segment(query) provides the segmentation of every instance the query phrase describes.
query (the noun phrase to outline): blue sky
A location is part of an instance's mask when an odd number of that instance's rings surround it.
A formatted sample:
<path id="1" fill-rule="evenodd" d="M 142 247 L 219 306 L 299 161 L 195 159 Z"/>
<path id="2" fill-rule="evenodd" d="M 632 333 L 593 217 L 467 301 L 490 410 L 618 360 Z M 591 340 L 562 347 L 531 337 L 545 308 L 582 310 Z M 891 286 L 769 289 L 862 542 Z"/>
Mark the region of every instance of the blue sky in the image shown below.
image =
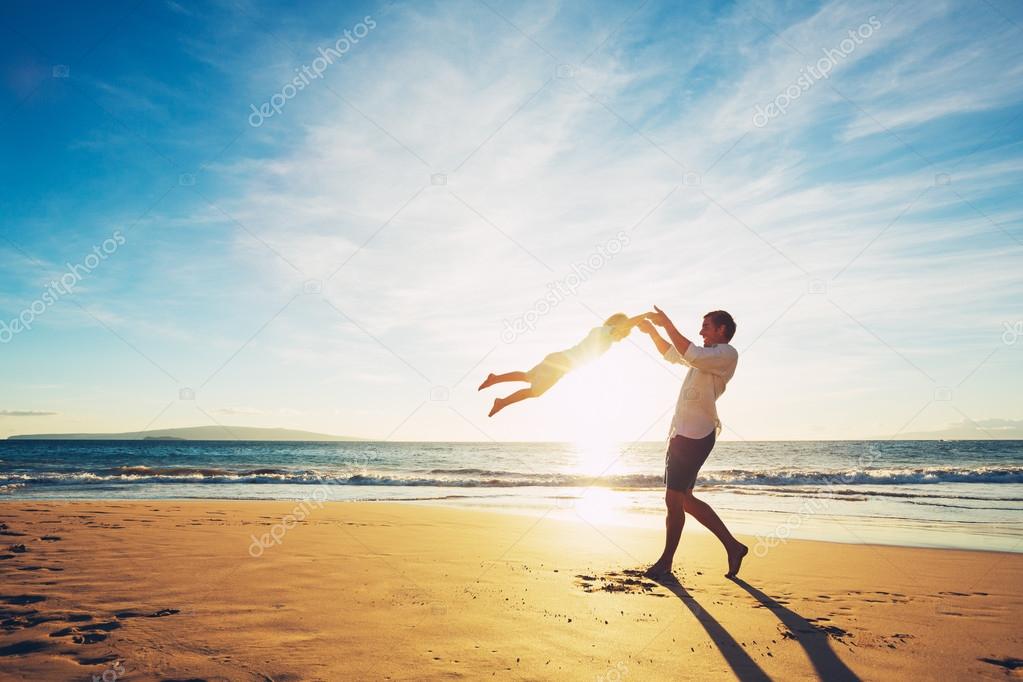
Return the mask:
<path id="1" fill-rule="evenodd" d="M 694 339 L 704 311 L 727 308 L 738 321 L 739 370 L 719 404 L 727 439 L 904 437 L 923 434 L 1000 437 L 1023 434 L 1023 273 L 1023 201 L 1023 10 L 1014 2 L 974 3 L 521 3 L 473 2 L 279 5 L 249 2 L 4 5 L 0 118 L 0 342 L 0 437 L 17 433 L 132 430 L 218 423 L 286 427 L 395 440 L 660 440 L 666 431 L 681 376 L 638 334 L 539 399 L 485 418 L 496 390 L 474 390 L 486 372 L 528 368 L 549 352 L 572 345 L 609 314 L 663 307 Z M 54 295 L 50 283 L 86 261 L 71 291 Z M 554 305 L 540 305 L 552 282 L 575 283 Z M 533 328 L 508 339 L 505 323 L 525 316 Z M 320 72 L 298 91 L 284 87 L 305 69 Z M 252 110 L 272 101 L 280 109 L 252 126 Z M 328 63 L 315 60 L 342 39 L 345 51 Z M 828 57 L 828 77 L 806 75 Z"/>

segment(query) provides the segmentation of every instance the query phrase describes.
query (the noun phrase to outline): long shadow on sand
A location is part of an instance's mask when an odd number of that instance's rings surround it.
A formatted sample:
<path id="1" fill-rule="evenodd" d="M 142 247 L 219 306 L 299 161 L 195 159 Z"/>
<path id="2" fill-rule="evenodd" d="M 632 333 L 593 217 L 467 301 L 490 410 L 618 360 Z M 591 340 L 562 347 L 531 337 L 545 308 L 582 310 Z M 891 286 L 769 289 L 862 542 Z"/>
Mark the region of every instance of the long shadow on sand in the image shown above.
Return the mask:
<path id="1" fill-rule="evenodd" d="M 842 662 L 831 648 L 828 631 L 808 621 L 740 578 L 736 577 L 731 579 L 752 596 L 762 605 L 773 613 L 787 629 L 790 637 L 801 645 L 814 668 L 819 678 L 829 680 L 854 681 L 858 682 L 860 678 Z"/>
<path id="2" fill-rule="evenodd" d="M 691 612 L 717 646 L 739 680 L 743 682 L 762 682 L 772 680 L 717 620 L 706 611 L 673 576 L 654 580 L 676 595 Z"/>

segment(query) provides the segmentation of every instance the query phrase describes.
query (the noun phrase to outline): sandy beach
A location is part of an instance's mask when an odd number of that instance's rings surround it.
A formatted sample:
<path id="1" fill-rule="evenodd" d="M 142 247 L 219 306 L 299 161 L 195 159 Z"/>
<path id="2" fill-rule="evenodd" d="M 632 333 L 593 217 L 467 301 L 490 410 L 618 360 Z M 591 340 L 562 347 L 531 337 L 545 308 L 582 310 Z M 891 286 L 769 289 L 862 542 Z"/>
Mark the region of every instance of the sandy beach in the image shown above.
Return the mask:
<path id="1" fill-rule="evenodd" d="M 677 583 L 656 584 L 627 573 L 660 551 L 661 528 L 600 527 L 534 516 L 389 503 L 297 503 L 205 500 L 189 501 L 6 502 L 0 505 L 3 633 L 0 637 L 0 676 L 4 679 L 204 680 L 497 679 L 645 680 L 650 679 L 870 679 L 898 677 L 1007 679 L 1020 676 L 1023 639 L 1016 624 L 1023 605 L 1023 555 L 791 541 L 746 561 L 739 583 L 724 579 L 724 557 L 713 537 L 687 528 L 676 566 Z"/>

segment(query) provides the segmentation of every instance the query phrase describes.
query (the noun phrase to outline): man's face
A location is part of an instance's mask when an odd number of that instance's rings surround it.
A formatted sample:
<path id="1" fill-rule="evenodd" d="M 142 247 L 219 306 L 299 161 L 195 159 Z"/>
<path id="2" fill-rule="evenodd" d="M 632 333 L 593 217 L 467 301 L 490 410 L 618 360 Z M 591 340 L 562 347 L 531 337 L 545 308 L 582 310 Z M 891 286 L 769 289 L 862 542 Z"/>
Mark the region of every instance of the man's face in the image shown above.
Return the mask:
<path id="1" fill-rule="evenodd" d="M 725 342 L 725 325 L 715 327 L 708 316 L 703 319 L 700 335 L 704 340 L 704 346 L 710 346 L 714 344 Z"/>

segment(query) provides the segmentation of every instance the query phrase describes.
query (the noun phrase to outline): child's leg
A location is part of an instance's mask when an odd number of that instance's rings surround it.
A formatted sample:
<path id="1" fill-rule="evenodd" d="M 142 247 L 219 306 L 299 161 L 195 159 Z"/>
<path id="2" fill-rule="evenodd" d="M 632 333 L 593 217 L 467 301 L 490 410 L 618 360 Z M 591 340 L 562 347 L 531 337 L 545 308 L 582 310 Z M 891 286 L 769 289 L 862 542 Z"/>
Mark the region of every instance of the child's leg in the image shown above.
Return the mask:
<path id="1" fill-rule="evenodd" d="M 498 412 L 511 404 L 530 398 L 536 397 L 532 388 L 524 388 L 504 398 L 499 398 L 495 399 L 493 407 L 488 416 L 492 417 Z"/>
<path id="2" fill-rule="evenodd" d="M 482 390 L 497 383 L 517 381 L 527 382 L 526 372 L 518 371 L 501 374 L 489 374 L 488 376 L 480 386 L 478 390 Z"/>

